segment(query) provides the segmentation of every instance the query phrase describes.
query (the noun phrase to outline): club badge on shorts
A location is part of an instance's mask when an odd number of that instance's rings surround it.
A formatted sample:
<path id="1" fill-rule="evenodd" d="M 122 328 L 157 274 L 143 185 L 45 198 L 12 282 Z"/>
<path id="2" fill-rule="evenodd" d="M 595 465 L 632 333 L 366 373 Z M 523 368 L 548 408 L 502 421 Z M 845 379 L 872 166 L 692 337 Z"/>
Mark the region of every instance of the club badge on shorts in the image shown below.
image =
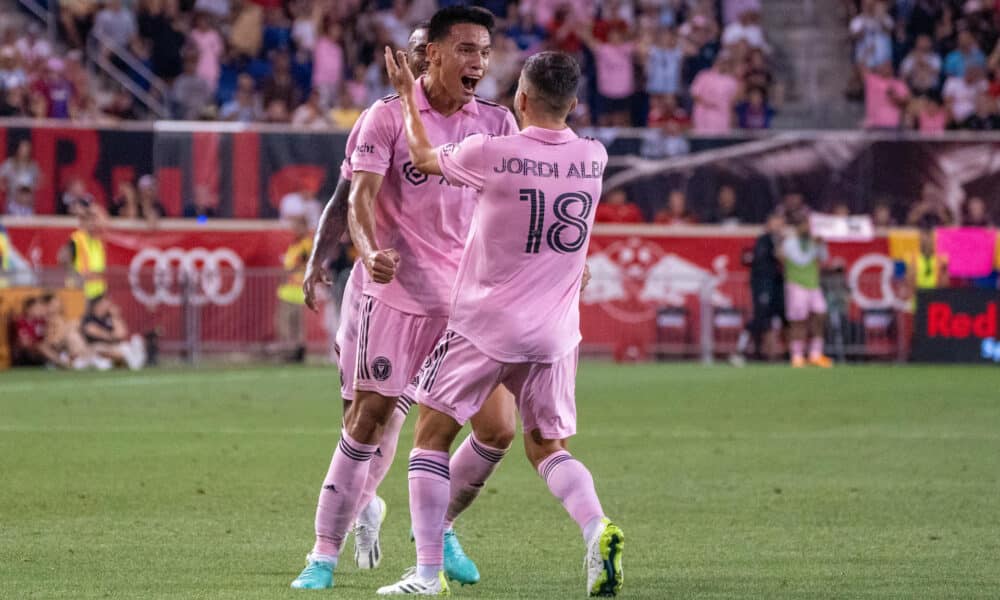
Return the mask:
<path id="1" fill-rule="evenodd" d="M 385 356 L 380 356 L 375 358 L 371 365 L 373 377 L 378 381 L 385 381 L 391 376 L 392 368 L 390 361 Z"/>

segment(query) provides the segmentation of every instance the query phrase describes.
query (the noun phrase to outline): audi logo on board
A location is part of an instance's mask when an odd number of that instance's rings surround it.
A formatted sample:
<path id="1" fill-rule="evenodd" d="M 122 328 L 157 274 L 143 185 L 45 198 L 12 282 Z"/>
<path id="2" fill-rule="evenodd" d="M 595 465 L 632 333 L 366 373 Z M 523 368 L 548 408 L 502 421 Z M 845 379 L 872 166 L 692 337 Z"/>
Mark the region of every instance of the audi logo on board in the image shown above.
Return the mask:
<path id="1" fill-rule="evenodd" d="M 174 247 L 168 249 L 154 248 L 145 248 L 135 255 L 129 266 L 129 283 L 134 297 L 141 303 L 152 308 L 159 305 L 180 306 L 185 300 L 185 283 L 189 291 L 187 301 L 198 306 L 207 304 L 226 305 L 233 303 L 241 294 L 244 286 L 244 264 L 240 256 L 229 248 L 219 248 L 211 250 L 200 248 L 186 249 Z"/>

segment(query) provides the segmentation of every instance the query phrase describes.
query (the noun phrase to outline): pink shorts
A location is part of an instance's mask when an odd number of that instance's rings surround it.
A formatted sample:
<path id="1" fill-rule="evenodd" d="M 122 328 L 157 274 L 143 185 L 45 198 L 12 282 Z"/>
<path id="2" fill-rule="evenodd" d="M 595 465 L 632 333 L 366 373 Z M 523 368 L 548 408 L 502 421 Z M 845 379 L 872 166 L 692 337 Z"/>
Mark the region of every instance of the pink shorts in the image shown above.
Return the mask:
<path id="1" fill-rule="evenodd" d="M 821 289 L 808 289 L 793 283 L 786 283 L 785 292 L 785 304 L 786 316 L 789 321 L 802 321 L 807 319 L 810 314 L 825 314 L 828 308 Z"/>
<path id="2" fill-rule="evenodd" d="M 465 338 L 449 330 L 444 335 L 429 357 L 419 380 L 417 392 L 417 402 L 447 415 L 463 426 L 477 412 L 498 384 L 504 384 L 514 396 L 525 432 L 538 430 L 544 439 L 564 439 L 576 434 L 575 380 L 578 361 L 578 350 L 573 351 L 554 363 L 502 363 L 487 356 Z"/>
<path id="3" fill-rule="evenodd" d="M 403 395 L 408 385 L 415 380 L 422 364 L 446 328 L 448 317 L 433 317 L 403 313 L 370 296 L 363 295 L 359 304 L 354 390 L 359 391 L 371 391 L 386 397 L 398 397 Z"/>
<path id="4" fill-rule="evenodd" d="M 340 375 L 341 398 L 354 401 L 354 378 L 357 342 L 359 307 L 363 292 L 362 287 L 363 268 L 358 262 L 353 269 L 346 285 L 341 304 L 340 321 L 336 334 L 334 348 L 338 357 L 337 365 Z"/>

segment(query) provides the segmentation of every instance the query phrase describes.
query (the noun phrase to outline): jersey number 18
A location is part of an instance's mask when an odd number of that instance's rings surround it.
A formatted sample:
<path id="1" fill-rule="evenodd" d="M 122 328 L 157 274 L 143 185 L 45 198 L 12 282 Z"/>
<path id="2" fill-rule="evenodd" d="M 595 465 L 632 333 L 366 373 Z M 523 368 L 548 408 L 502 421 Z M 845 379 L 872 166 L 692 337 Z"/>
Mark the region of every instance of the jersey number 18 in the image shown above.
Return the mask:
<path id="1" fill-rule="evenodd" d="M 592 197 L 587 193 L 582 191 L 563 193 L 556 198 L 552 208 L 557 222 L 549 226 L 545 233 L 545 193 L 538 189 L 519 189 L 520 201 L 530 202 L 530 218 L 525 253 L 538 253 L 543 236 L 549 247 L 558 253 L 570 253 L 579 251 L 584 245 L 587 239 L 588 225 L 586 220 L 589 216 L 593 205 Z M 569 241 L 564 240 L 564 235 L 568 230 L 575 230 L 576 236 Z M 581 204 L 578 214 L 570 214 L 570 207 L 577 203 Z"/>

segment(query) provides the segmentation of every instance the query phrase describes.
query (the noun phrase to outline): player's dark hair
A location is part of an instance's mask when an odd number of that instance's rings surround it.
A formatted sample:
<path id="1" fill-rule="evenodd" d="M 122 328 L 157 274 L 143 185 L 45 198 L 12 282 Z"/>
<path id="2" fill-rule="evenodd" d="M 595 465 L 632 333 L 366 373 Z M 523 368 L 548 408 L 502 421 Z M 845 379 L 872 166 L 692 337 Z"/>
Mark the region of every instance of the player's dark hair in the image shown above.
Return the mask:
<path id="1" fill-rule="evenodd" d="M 581 71 L 578 62 L 567 53 L 555 51 L 544 51 L 536 54 L 528 58 L 523 68 L 523 72 L 535 95 L 542 103 L 542 107 L 550 114 L 561 117 L 565 116 L 576 97 L 581 77 Z"/>
<path id="2" fill-rule="evenodd" d="M 38 303 L 38 297 L 27 297 L 22 303 L 22 313 L 26 314 L 34 305 Z"/>
<path id="3" fill-rule="evenodd" d="M 446 38 L 450 33 L 452 26 L 459 24 L 468 23 L 483 26 L 491 34 L 495 24 L 494 16 L 487 10 L 475 7 L 461 6 L 450 6 L 437 11 L 432 17 L 428 25 L 428 42 L 439 42 Z"/>

